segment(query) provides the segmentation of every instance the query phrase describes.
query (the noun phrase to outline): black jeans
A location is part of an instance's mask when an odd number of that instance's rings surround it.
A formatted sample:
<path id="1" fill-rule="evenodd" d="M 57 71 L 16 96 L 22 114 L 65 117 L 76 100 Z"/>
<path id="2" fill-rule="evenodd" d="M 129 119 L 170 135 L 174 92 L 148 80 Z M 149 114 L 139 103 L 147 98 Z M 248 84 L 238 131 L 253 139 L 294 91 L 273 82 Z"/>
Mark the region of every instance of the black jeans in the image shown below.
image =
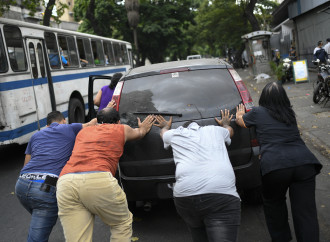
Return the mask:
<path id="1" fill-rule="evenodd" d="M 236 242 L 237 234 L 240 223 L 241 214 L 240 199 L 232 195 L 220 194 L 204 194 L 185 197 L 175 197 L 174 200 L 177 211 L 187 225 L 194 242 Z"/>
<path id="2" fill-rule="evenodd" d="M 286 202 L 286 195 L 288 188 L 290 198 L 292 215 L 297 242 L 319 242 L 319 229 L 315 199 L 315 179 L 316 171 L 314 165 L 305 165 L 296 167 L 277 170 L 263 176 L 262 180 L 263 185 L 264 211 L 268 229 L 272 239 L 272 242 L 287 242 L 292 240 L 291 233 L 288 221 L 288 212 Z"/>

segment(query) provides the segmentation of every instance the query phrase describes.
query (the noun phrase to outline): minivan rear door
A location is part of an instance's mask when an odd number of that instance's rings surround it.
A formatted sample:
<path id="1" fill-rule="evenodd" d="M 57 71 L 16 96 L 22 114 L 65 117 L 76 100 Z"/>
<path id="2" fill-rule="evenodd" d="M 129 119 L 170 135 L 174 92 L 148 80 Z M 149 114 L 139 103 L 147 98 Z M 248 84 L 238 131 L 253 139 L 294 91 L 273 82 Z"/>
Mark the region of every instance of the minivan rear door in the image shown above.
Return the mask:
<path id="1" fill-rule="evenodd" d="M 137 117 L 144 119 L 148 113 L 153 114 L 162 113 L 166 119 L 173 115 L 173 122 L 172 129 L 178 127 L 187 121 L 193 120 L 202 125 L 217 125 L 214 119 L 215 116 L 220 117 L 220 110 L 229 109 L 231 113 L 235 113 L 237 104 L 242 103 L 241 97 L 233 80 L 227 68 L 202 69 L 143 76 L 133 78 L 127 77 L 124 83 L 120 99 L 119 111 L 121 116 L 121 122 L 137 128 Z M 139 141 L 127 143 L 120 163 L 123 173 L 128 176 L 165 175 L 174 174 L 174 164 L 170 169 L 168 163 L 172 158 L 172 151 L 163 149 L 163 143 L 159 135 L 159 127 L 153 127 L 149 134 L 143 139 Z M 244 165 L 250 161 L 251 155 L 250 137 L 249 130 L 238 127 L 233 120 L 232 125 L 236 134 L 232 139 L 232 143 L 228 148 L 230 159 L 234 166 Z M 163 164 L 162 168 L 157 168 L 149 170 L 144 169 L 145 165 L 149 163 L 151 168 L 153 163 L 159 165 Z"/>

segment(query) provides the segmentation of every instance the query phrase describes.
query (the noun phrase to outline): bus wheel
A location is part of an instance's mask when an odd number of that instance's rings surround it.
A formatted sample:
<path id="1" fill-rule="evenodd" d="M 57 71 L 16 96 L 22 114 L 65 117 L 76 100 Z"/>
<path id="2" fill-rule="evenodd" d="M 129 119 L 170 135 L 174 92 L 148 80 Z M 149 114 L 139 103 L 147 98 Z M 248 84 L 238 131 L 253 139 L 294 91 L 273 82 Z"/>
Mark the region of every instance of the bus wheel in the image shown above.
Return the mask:
<path id="1" fill-rule="evenodd" d="M 71 98 L 69 104 L 69 112 L 68 116 L 69 120 L 69 123 L 84 123 L 85 121 L 85 111 L 84 106 L 78 98 Z"/>

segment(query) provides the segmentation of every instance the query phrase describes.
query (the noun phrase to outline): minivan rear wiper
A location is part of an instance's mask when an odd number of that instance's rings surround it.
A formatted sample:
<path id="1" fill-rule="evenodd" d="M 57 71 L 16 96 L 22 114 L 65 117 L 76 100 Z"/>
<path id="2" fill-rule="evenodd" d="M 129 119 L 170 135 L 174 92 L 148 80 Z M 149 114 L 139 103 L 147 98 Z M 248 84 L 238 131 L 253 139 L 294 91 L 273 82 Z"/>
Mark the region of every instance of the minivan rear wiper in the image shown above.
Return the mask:
<path id="1" fill-rule="evenodd" d="M 154 111 L 150 111 L 148 112 L 135 112 L 132 114 L 138 114 L 147 115 L 152 114 L 156 115 L 169 116 L 175 116 L 182 117 L 182 114 L 181 113 L 177 113 L 161 112 Z"/>

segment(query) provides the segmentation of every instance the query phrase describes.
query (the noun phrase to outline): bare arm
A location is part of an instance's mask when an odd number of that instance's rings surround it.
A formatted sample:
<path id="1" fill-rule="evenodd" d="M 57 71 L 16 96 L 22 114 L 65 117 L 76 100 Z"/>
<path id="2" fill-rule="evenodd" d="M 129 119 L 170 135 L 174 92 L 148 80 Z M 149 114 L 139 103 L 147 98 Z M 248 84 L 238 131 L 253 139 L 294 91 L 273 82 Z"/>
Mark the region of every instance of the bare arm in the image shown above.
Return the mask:
<path id="1" fill-rule="evenodd" d="M 30 160 L 31 158 L 31 155 L 30 154 L 26 154 L 25 157 L 23 168 Z"/>
<path id="2" fill-rule="evenodd" d="M 138 117 L 138 125 L 139 127 L 134 129 L 127 125 L 124 125 L 125 138 L 125 142 L 128 141 L 142 139 L 150 130 L 155 121 L 155 117 L 152 115 L 148 115 L 144 121 L 142 123 Z"/>
<path id="3" fill-rule="evenodd" d="M 88 61 L 84 59 L 80 59 L 81 62 L 88 64 Z"/>
<path id="4" fill-rule="evenodd" d="M 98 106 L 99 108 L 101 99 L 102 94 L 102 90 L 99 90 L 95 98 L 94 99 L 94 105 Z"/>
<path id="5" fill-rule="evenodd" d="M 153 124 L 156 126 L 160 128 L 161 128 L 160 134 L 161 138 L 163 138 L 163 134 L 167 131 L 171 129 L 172 121 L 172 115 L 169 120 L 170 121 L 167 121 L 160 115 L 156 117 L 156 122 L 157 120 L 158 124 Z"/>
<path id="6" fill-rule="evenodd" d="M 222 116 L 221 120 L 220 120 L 215 117 L 216 122 L 221 126 L 224 128 L 228 129 L 231 138 L 234 134 L 234 130 L 233 129 L 230 125 L 230 121 L 231 121 L 233 115 L 230 115 L 229 117 L 229 110 L 225 109 L 225 111 L 224 113 L 222 109 L 221 112 L 221 116 Z"/>
<path id="7" fill-rule="evenodd" d="M 97 124 L 97 119 L 95 118 L 90 121 L 90 122 L 82 124 L 82 128 L 85 128 L 89 126 L 93 126 Z"/>
<path id="8" fill-rule="evenodd" d="M 243 118 L 243 116 L 245 113 L 245 108 L 243 104 L 239 104 L 237 108 L 236 109 L 236 124 L 242 127 L 247 128 L 245 125 Z"/>

